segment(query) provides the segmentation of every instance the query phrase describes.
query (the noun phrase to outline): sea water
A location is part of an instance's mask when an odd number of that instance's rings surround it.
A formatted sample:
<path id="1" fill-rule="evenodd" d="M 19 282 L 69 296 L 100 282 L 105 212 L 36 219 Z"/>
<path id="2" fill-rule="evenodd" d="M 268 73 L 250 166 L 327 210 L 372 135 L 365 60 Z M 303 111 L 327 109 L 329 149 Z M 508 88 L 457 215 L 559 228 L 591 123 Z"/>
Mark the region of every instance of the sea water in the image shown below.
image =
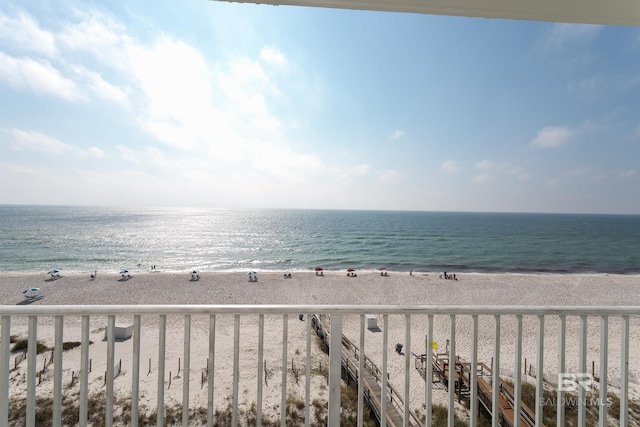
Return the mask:
<path id="1" fill-rule="evenodd" d="M 342 270 L 348 268 L 371 270 L 382 268 L 394 271 L 609 273 L 640 274 L 640 215 L 620 215 L 485 213 L 324 210 L 221 210 L 217 209 L 36 206 L 0 206 L 0 272 L 44 272 L 56 268 L 66 273 L 117 272 L 122 269 L 175 271 L 308 270 L 321 266 L 326 270 Z"/>

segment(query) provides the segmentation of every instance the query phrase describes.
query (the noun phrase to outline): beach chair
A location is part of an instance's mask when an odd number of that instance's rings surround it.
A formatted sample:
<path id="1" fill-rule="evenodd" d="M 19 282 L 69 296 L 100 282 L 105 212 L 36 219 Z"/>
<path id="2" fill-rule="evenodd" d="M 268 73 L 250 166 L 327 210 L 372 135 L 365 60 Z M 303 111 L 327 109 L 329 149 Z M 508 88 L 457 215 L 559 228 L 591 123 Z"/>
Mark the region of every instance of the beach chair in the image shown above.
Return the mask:
<path id="1" fill-rule="evenodd" d="M 40 289 L 38 288 L 33 288 L 22 291 L 22 293 L 27 301 L 30 302 L 36 301 L 44 298 L 44 296 L 39 294 Z"/>

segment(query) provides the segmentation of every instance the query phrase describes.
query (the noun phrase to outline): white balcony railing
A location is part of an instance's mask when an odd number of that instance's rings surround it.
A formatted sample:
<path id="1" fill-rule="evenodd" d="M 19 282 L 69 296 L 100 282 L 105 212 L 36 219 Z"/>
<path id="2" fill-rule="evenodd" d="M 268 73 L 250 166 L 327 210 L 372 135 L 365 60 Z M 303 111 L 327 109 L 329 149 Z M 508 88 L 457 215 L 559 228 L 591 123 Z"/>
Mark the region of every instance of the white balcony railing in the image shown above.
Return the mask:
<path id="1" fill-rule="evenodd" d="M 12 332 L 26 334 L 28 349 L 36 349 L 40 325 L 44 336 L 49 327 L 55 350 L 63 347 L 63 337 L 80 335 L 79 366 L 71 373 L 79 386 L 77 417 L 79 426 L 88 426 L 89 373 L 93 357 L 104 362 L 104 419 L 107 426 L 114 425 L 114 414 L 122 411 L 122 400 L 117 399 L 115 385 L 130 398 L 131 425 L 138 426 L 142 381 L 148 386 L 149 376 L 157 382 L 154 399 L 157 412 L 155 425 L 166 425 L 165 396 L 173 376 L 167 376 L 168 353 L 181 355 L 178 362 L 182 387 L 181 408 L 190 408 L 190 398 L 194 396 L 192 361 L 206 357 L 206 367 L 199 387 L 206 396 L 206 425 L 218 425 L 215 402 L 225 393 L 216 383 L 215 375 L 223 369 L 232 378 L 229 425 L 238 425 L 242 394 L 239 385 L 255 384 L 255 425 L 262 426 L 267 347 L 272 351 L 274 342 L 265 342 L 265 318 L 269 332 L 281 328 L 281 373 L 279 415 L 281 425 L 286 426 L 288 392 L 290 324 L 303 331 L 304 341 L 304 425 L 314 425 L 310 415 L 312 380 L 312 342 L 318 339 L 316 329 L 325 327 L 320 333 L 329 345 L 326 425 L 339 426 L 341 421 L 341 385 L 343 376 L 350 372 L 357 385 L 357 425 L 361 426 L 368 405 L 382 426 L 431 426 L 433 418 L 416 415 L 421 410 L 430 415 L 437 392 L 445 397 L 448 425 L 453 427 L 455 414 L 466 413 L 473 427 L 483 406 L 492 418 L 492 425 L 543 426 L 543 414 L 549 405 L 543 394 L 547 381 L 567 372 L 576 374 L 575 379 L 597 377 L 598 426 L 608 426 L 608 394 L 615 389 L 620 402 L 619 426 L 629 426 L 630 378 L 634 379 L 639 367 L 629 363 L 629 335 L 638 336 L 637 325 L 640 307 L 528 307 L 253 305 L 155 305 L 151 306 L 0 306 L 0 427 L 11 425 L 9 401 L 26 401 L 25 417 L 27 427 L 36 426 L 36 397 L 42 394 L 52 394 L 52 425 L 63 426 L 63 398 L 70 388 L 62 383 L 70 368 L 62 351 L 52 351 L 49 386 L 42 385 L 36 351 L 26 352 L 26 373 L 17 363 L 11 348 Z M 116 319 L 132 320 L 133 333 L 127 348 L 118 348 L 120 356 L 127 352 L 130 374 L 119 376 L 121 366 L 116 363 Z M 141 369 L 142 354 L 151 350 L 140 346 L 145 333 L 157 334 L 156 363 L 153 375 Z M 577 385 L 578 426 L 588 426 L 589 388 Z M 250 342 L 253 368 L 240 363 L 240 353 L 248 351 L 240 326 L 249 320 L 258 340 Z M 535 382 L 535 404 L 532 409 L 521 403 L 523 380 Z M 556 396 L 557 425 L 565 425 L 565 391 L 559 386 Z M 232 336 L 233 348 L 228 361 L 216 346 L 216 335 Z M 90 330 L 104 324 L 106 319 L 104 347 L 90 347 Z M 197 328 L 197 342 L 207 336 L 206 355 L 195 354 L 192 324 Z M 454 409 L 463 388 L 468 392 L 469 413 Z M 365 320 L 373 315 L 382 324 L 375 334 L 366 331 Z M 182 339 L 176 339 L 174 323 L 167 329 L 167 319 L 183 319 Z M 391 339 L 401 340 L 405 351 L 394 355 Z M 506 324 L 513 333 L 513 343 L 502 345 Z M 190 410 L 182 410 L 182 426 L 190 425 Z M 455 386 L 445 389 L 432 381 L 438 378 Z M 511 377 L 513 390 L 504 390 L 504 376 Z M 513 407 L 507 411 L 501 407 L 501 395 Z M 222 319 L 228 319 L 229 330 L 216 325 Z M 587 338 L 596 326 L 598 342 Z M 371 391 L 374 386 L 383 391 L 377 399 Z M 587 360 L 598 358 L 598 371 L 593 359 L 591 370 Z M 578 343 L 568 350 L 567 338 Z M 142 329 L 151 318 L 154 327 Z M 514 358 L 505 362 L 505 353 Z M 446 338 L 446 351 L 441 349 Z"/>

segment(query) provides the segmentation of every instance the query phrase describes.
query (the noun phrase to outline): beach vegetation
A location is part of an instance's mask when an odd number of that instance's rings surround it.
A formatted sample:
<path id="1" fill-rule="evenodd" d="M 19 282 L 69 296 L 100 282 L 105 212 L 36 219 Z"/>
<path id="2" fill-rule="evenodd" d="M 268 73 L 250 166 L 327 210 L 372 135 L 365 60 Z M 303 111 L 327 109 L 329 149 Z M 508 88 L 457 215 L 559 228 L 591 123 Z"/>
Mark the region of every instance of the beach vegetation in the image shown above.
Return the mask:
<path id="1" fill-rule="evenodd" d="M 88 423 L 94 427 L 105 427 L 106 395 L 98 392 L 88 396 Z M 75 391 L 63 394 L 61 416 L 63 425 L 77 425 L 79 421 L 79 392 Z M 304 424 L 305 402 L 299 396 L 289 395 L 286 404 L 286 426 L 298 426 Z M 343 410 L 341 425 L 355 426 L 357 415 L 357 394 L 347 387 L 343 386 Z M 53 397 L 36 397 L 35 419 L 38 426 L 52 426 L 53 404 Z M 116 397 L 114 399 L 114 425 L 131 425 L 131 404 L 130 397 Z M 8 419 L 10 425 L 24 425 L 26 421 L 26 399 L 22 397 L 10 397 Z M 316 427 L 327 426 L 328 402 L 322 399 L 314 399 L 310 404 L 311 426 Z M 257 404 L 253 401 L 247 410 L 238 407 L 238 424 L 244 426 L 256 425 L 257 417 Z M 166 426 L 180 424 L 182 417 L 182 405 L 177 403 L 173 405 L 165 405 L 164 418 Z M 214 412 L 216 426 L 232 426 L 233 406 L 229 402 L 224 409 L 219 409 Z M 140 426 L 157 425 L 157 412 L 140 404 L 138 422 Z M 207 415 L 207 407 L 190 408 L 190 423 L 206 425 Z M 279 425 L 279 408 L 276 404 L 273 416 L 263 415 L 262 425 L 266 427 Z M 364 427 L 376 427 L 375 421 L 370 420 L 366 412 Z"/>
<path id="2" fill-rule="evenodd" d="M 543 391 L 543 422 L 546 427 L 557 427 L 557 411 L 558 407 L 557 394 L 557 389 L 550 387 L 546 387 Z M 574 426 L 578 425 L 579 398 L 577 394 L 565 392 L 563 400 L 561 403 L 564 409 L 565 419 L 565 426 Z M 599 406 L 595 403 L 599 402 L 599 396 L 593 393 L 587 393 L 585 415 L 587 425 L 597 425 L 599 418 Z M 620 413 L 620 397 L 614 393 L 608 393 L 607 406 L 607 410 L 609 418 L 618 420 Z M 531 408 L 535 408 L 535 398 L 536 388 L 534 384 L 523 383 L 521 389 L 522 401 Z M 640 410 L 640 404 L 636 401 L 629 401 L 629 407 L 632 408 L 634 404 Z M 509 384 L 512 385 L 510 381 L 505 381 Z"/>
<path id="3" fill-rule="evenodd" d="M 11 351 L 14 352 L 23 351 L 27 351 L 28 349 L 28 339 L 21 339 L 16 341 Z M 44 352 L 49 350 L 49 349 L 43 342 L 39 341 L 37 341 L 37 354 L 40 354 Z"/>
<path id="4" fill-rule="evenodd" d="M 357 389 L 343 384 L 341 391 L 341 405 L 342 409 L 340 425 L 350 427 L 357 426 L 358 398 Z M 363 412 L 363 426 L 368 427 L 374 427 L 378 425 L 377 420 L 370 415 L 370 411 L 367 411 L 366 405 Z"/>
<path id="5" fill-rule="evenodd" d="M 448 410 L 447 406 L 441 405 L 432 405 L 432 427 L 446 427 L 448 424 Z M 456 415 L 454 415 L 454 427 L 468 427 L 469 424 L 460 418 Z M 426 419 L 423 415 L 422 422 L 426 424 Z"/>
<path id="6" fill-rule="evenodd" d="M 72 341 L 74 342 L 63 342 L 63 347 L 62 345 L 63 351 L 65 351 L 70 350 L 77 347 L 81 346 L 81 342 L 77 341 Z M 93 344 L 93 342 L 89 340 L 89 344 Z"/>

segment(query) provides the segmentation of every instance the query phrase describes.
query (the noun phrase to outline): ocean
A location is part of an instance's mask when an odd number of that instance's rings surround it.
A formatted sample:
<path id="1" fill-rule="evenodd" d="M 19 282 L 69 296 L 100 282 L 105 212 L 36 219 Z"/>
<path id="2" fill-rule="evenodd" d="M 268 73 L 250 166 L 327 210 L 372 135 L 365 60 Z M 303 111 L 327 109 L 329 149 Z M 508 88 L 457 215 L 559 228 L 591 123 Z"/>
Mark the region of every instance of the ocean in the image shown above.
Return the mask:
<path id="1" fill-rule="evenodd" d="M 376 270 L 383 267 L 390 271 L 469 272 L 640 274 L 640 215 L 545 214 L 326 210 L 229 210 L 174 208 L 134 208 L 0 205 L 0 273 L 44 273 L 55 268 L 63 273 L 118 272 L 123 269 L 146 271 L 153 267 L 163 271 L 227 271 L 252 270 L 301 271 L 320 266 L 327 270 Z"/>

